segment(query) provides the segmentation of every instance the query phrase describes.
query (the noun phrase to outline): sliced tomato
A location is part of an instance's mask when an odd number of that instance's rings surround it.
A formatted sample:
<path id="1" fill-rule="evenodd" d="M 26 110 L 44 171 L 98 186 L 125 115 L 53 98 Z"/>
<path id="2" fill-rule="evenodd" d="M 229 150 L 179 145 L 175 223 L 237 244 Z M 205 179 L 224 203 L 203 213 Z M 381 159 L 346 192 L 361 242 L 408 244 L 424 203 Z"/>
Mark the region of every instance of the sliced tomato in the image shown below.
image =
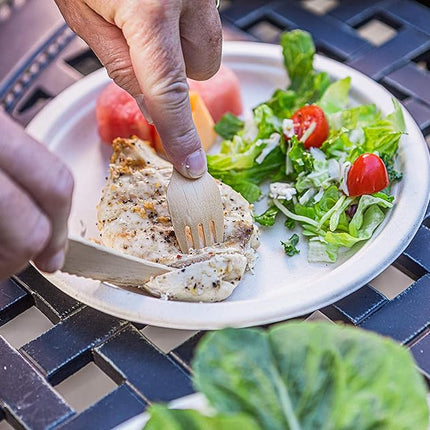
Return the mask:
<path id="1" fill-rule="evenodd" d="M 328 122 L 322 109 L 315 105 L 307 105 L 297 110 L 292 116 L 294 131 L 298 138 L 300 139 L 305 135 L 307 131 L 313 129 L 313 131 L 306 138 L 304 142 L 305 149 L 309 149 L 311 147 L 320 147 L 327 138 L 329 133 L 329 127 Z"/>
<path id="2" fill-rule="evenodd" d="M 99 134 L 103 142 L 111 143 L 114 138 L 121 137 L 127 138 L 133 135 L 137 136 L 143 140 L 153 142 L 156 131 L 154 126 L 149 124 L 141 112 L 134 98 L 121 88 L 114 83 L 110 83 L 103 91 L 97 99 L 96 110 L 96 114 Z"/>
<path id="3" fill-rule="evenodd" d="M 350 196 L 358 196 L 366 194 L 371 194 L 382 190 L 389 185 L 389 180 L 387 170 L 385 165 L 381 158 L 375 154 L 371 153 L 366 153 L 359 156 L 355 161 L 348 172 L 347 181 L 348 190 Z"/>

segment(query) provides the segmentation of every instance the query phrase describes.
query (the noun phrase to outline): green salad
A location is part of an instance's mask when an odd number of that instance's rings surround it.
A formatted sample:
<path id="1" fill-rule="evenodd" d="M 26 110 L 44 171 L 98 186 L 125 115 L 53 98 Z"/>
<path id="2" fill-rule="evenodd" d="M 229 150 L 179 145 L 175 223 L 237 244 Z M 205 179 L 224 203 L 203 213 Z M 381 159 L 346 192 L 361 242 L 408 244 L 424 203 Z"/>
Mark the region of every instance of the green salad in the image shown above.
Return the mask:
<path id="1" fill-rule="evenodd" d="M 250 119 L 243 120 L 231 114 L 225 115 L 215 126 L 216 133 L 223 138 L 220 153 L 208 156 L 208 168 L 210 173 L 239 192 L 251 203 L 267 195 L 268 205 L 264 213 L 255 215 L 255 221 L 265 226 L 273 226 L 281 212 L 285 221 L 286 235 L 280 246 L 284 247 L 287 255 L 293 256 L 299 252 L 296 247 L 299 237 L 287 231 L 301 225 L 302 235 L 308 239 L 308 260 L 312 262 L 336 262 L 340 247 L 350 247 L 371 237 L 395 202 L 391 191 L 392 184 L 401 179 L 402 174 L 395 169 L 395 161 L 401 136 L 406 132 L 401 106 L 393 99 L 393 112 L 384 117 L 374 104 L 352 105 L 349 99 L 351 80 L 348 76 L 332 83 L 327 73 L 314 71 L 313 64 L 315 49 L 311 36 L 304 31 L 296 30 L 282 34 L 280 39 L 285 65 L 290 81 L 288 88 L 276 90 L 270 99 L 254 108 Z"/>

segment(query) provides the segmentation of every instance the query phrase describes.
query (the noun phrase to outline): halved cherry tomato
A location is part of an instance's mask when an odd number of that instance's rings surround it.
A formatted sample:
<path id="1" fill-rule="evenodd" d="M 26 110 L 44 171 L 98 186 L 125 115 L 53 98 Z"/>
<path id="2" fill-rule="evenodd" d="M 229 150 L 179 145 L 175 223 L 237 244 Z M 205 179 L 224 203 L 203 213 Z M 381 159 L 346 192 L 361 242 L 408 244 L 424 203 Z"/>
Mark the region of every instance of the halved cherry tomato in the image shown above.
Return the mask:
<path id="1" fill-rule="evenodd" d="M 327 138 L 329 133 L 329 127 L 328 122 L 322 109 L 315 105 L 307 105 L 297 110 L 292 116 L 294 131 L 298 138 L 301 139 L 302 137 L 311 126 L 315 127 L 313 132 L 307 137 L 304 143 L 305 148 L 308 149 L 311 147 L 320 147 Z M 315 126 L 311 125 L 315 123 Z"/>
<path id="2" fill-rule="evenodd" d="M 381 158 L 375 154 L 370 153 L 366 153 L 359 156 L 352 165 L 348 173 L 347 180 L 347 185 L 350 196 L 359 196 L 365 194 L 371 194 L 382 190 L 388 186 L 389 180 L 387 170 L 385 165 Z"/>

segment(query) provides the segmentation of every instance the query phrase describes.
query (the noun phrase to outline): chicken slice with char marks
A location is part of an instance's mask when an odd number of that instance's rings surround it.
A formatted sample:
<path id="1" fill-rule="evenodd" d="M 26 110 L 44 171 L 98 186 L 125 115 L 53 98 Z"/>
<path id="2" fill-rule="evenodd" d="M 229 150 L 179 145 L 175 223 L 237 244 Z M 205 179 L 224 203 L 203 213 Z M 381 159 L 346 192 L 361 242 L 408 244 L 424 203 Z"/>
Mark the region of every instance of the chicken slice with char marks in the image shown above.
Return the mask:
<path id="1" fill-rule="evenodd" d="M 253 223 L 252 208 L 246 200 L 229 186 L 219 182 L 224 212 L 224 242 L 197 250 L 193 250 L 188 254 L 182 253 L 176 240 L 166 201 L 166 190 L 172 171 L 172 165 L 158 156 L 149 145 L 137 138 L 126 139 L 118 138 L 113 143 L 114 152 L 111 158 L 110 171 L 98 208 L 98 225 L 102 245 L 148 260 L 167 265 L 175 269 L 164 275 L 156 276 L 144 285 L 139 286 L 153 295 L 167 299 L 189 301 L 219 301 L 228 297 L 242 278 L 245 271 L 252 269 L 256 256 L 256 250 L 259 244 L 259 230 Z"/>

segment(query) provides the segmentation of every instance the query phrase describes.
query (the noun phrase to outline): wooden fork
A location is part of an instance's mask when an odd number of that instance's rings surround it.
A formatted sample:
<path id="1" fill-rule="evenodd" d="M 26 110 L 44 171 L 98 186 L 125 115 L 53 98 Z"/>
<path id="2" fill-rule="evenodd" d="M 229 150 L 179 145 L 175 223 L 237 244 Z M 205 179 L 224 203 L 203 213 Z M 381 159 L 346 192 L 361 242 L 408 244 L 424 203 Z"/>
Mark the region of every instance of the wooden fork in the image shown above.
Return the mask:
<path id="1" fill-rule="evenodd" d="M 217 242 L 222 242 L 224 233 L 224 217 L 220 191 L 219 187 L 213 177 L 207 172 L 201 177 L 197 179 L 187 179 L 174 169 L 172 175 L 167 191 L 167 201 L 175 234 L 182 252 L 188 253 L 190 248 L 199 249 Z"/>

